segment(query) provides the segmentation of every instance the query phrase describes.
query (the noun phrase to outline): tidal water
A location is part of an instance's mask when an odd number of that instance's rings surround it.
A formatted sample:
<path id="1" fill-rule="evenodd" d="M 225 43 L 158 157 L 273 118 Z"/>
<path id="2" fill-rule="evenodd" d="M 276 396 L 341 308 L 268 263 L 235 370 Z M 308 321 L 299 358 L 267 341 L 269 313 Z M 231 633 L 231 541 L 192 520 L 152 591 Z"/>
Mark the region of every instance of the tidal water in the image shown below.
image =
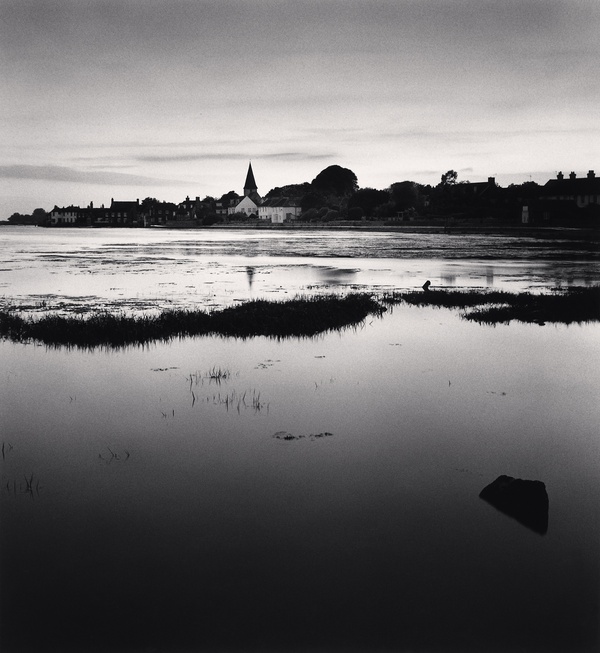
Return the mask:
<path id="1" fill-rule="evenodd" d="M 399 306 L 356 327 L 310 339 L 224 338 L 204 337 L 116 350 L 79 350 L 0 342 L 0 626 L 0 649 L 8 651 L 596 651 L 600 642 L 600 515 L 598 509 L 600 470 L 600 325 L 478 325 L 462 320 L 458 311 Z M 222 306 L 257 297 L 420 287 L 426 278 L 435 286 L 544 290 L 557 286 L 598 284 L 600 275 L 594 258 L 549 243 L 545 256 L 532 256 L 540 244 L 462 239 L 451 246 L 436 238 L 388 234 L 290 234 L 206 232 L 45 230 L 1 229 L 0 300 L 36 316 L 48 311 L 85 313 L 95 309 L 146 312 L 170 306 Z M 544 482 L 549 502 L 547 533 L 541 535 L 478 497 L 482 489 L 501 475 Z"/>

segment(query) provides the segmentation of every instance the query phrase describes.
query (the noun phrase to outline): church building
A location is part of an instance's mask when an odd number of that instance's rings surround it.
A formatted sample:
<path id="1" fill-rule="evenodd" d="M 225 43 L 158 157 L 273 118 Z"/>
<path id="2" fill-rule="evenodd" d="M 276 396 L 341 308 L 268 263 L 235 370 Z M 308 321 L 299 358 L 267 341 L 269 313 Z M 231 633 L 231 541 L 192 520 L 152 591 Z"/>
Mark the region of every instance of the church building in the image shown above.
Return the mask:
<path id="1" fill-rule="evenodd" d="M 228 209 L 228 214 L 240 213 L 244 213 L 247 215 L 258 214 L 258 208 L 263 201 L 257 191 L 257 188 L 251 164 L 250 162 L 244 186 L 244 196 L 238 204 Z"/>

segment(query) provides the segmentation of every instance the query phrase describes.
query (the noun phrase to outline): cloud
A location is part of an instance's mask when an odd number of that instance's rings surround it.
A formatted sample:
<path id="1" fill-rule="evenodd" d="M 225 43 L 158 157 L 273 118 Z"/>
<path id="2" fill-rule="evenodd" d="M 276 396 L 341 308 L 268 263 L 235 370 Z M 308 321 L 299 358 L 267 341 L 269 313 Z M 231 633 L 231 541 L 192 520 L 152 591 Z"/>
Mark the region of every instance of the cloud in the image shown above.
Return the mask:
<path id="1" fill-rule="evenodd" d="M 173 162 L 183 162 L 213 160 L 248 160 L 253 159 L 257 160 L 268 159 L 293 161 L 304 160 L 320 160 L 332 158 L 336 155 L 332 153 L 311 154 L 300 152 L 281 152 L 277 153 L 264 154 L 252 157 L 249 153 L 224 153 L 190 154 L 154 155 L 138 156 L 137 160 L 143 162 L 154 162 L 158 163 Z"/>
<path id="2" fill-rule="evenodd" d="M 38 180 L 88 184 L 134 186 L 162 186 L 183 185 L 189 183 L 183 181 L 158 179 L 144 176 L 114 172 L 88 172 L 60 166 L 8 165 L 0 167 L 0 178 Z"/>
<path id="3" fill-rule="evenodd" d="M 276 153 L 259 156 L 257 159 L 293 160 L 318 160 L 329 159 L 337 156 L 335 153 L 309 154 L 301 152 L 282 152 L 280 153 Z"/>

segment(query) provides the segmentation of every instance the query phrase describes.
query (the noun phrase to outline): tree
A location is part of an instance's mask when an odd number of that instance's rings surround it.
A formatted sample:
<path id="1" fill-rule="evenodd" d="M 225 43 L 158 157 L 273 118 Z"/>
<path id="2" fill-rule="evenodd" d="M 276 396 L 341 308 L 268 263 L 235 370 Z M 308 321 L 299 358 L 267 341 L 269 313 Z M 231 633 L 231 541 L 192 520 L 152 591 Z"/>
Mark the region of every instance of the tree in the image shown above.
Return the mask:
<path id="1" fill-rule="evenodd" d="M 318 217 L 318 212 L 316 208 L 309 208 L 309 209 L 305 211 L 301 214 L 300 219 L 301 221 L 308 222 L 315 221 Z"/>
<path id="2" fill-rule="evenodd" d="M 339 165 L 332 165 L 320 172 L 311 183 L 314 189 L 326 194 L 331 194 L 343 197 L 351 195 L 358 190 L 357 178 L 354 172 L 348 169 L 340 167 Z"/>
<path id="3" fill-rule="evenodd" d="M 36 208 L 31 215 L 27 214 L 14 213 L 8 218 L 8 222 L 12 224 L 29 225 L 43 225 L 48 218 L 47 212 L 42 208 Z"/>
<path id="4" fill-rule="evenodd" d="M 265 196 L 266 199 L 284 197 L 302 197 L 312 190 L 308 181 L 300 184 L 292 184 L 273 188 Z"/>
<path id="5" fill-rule="evenodd" d="M 364 211 L 364 215 L 371 216 L 375 208 L 380 205 L 389 201 L 390 197 L 389 191 L 381 190 L 377 190 L 373 188 L 364 188 L 356 191 L 348 201 L 348 208 L 351 209 L 355 207 L 359 207 Z"/>
<path id="6" fill-rule="evenodd" d="M 411 208 L 416 207 L 419 198 L 418 193 L 417 184 L 411 181 L 395 182 L 390 186 L 389 191 L 391 199 L 394 204 L 396 211 L 402 211 Z"/>
<path id="7" fill-rule="evenodd" d="M 373 213 L 374 216 L 380 218 L 390 218 L 395 217 L 397 212 L 395 203 L 393 201 L 389 201 L 376 207 Z"/>
<path id="8" fill-rule="evenodd" d="M 142 201 L 140 206 L 142 211 L 146 212 L 155 207 L 159 204 L 159 200 L 155 198 L 147 197 L 142 200 Z"/>
<path id="9" fill-rule="evenodd" d="M 354 206 L 348 209 L 348 219 L 351 220 L 361 220 L 361 219 L 364 215 L 364 211 L 362 207 L 358 206 Z"/>
<path id="10" fill-rule="evenodd" d="M 312 191 L 307 193 L 301 197 L 300 202 L 301 210 L 305 212 L 313 208 L 317 209 L 321 207 L 326 204 L 326 199 L 322 194 Z"/>
<path id="11" fill-rule="evenodd" d="M 441 176 L 441 183 L 443 186 L 452 185 L 456 184 L 458 175 L 456 171 L 452 170 L 449 170 Z"/>

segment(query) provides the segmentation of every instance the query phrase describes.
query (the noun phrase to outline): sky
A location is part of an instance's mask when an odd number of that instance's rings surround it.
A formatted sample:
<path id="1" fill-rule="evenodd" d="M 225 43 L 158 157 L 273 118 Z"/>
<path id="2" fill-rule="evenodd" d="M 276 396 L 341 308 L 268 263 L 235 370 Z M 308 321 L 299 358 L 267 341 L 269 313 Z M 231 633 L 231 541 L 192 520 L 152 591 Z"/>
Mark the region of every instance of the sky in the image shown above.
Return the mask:
<path id="1" fill-rule="evenodd" d="M 386 188 L 395 182 L 407 180 L 436 185 L 446 170 L 457 170 L 458 180 L 482 181 L 493 175 L 502 186 L 531 180 L 544 183 L 559 171 L 585 176 L 590 168 L 600 174 L 600 2 L 594 0 L 189 0 L 0 0 L 0 220 L 41 207 L 100 204 L 149 197 L 180 203 L 186 196 L 219 196 L 231 190 L 241 193 L 250 160 L 261 195 L 276 186 L 313 180 L 322 169 L 335 164 L 353 170 L 361 187 Z"/>

